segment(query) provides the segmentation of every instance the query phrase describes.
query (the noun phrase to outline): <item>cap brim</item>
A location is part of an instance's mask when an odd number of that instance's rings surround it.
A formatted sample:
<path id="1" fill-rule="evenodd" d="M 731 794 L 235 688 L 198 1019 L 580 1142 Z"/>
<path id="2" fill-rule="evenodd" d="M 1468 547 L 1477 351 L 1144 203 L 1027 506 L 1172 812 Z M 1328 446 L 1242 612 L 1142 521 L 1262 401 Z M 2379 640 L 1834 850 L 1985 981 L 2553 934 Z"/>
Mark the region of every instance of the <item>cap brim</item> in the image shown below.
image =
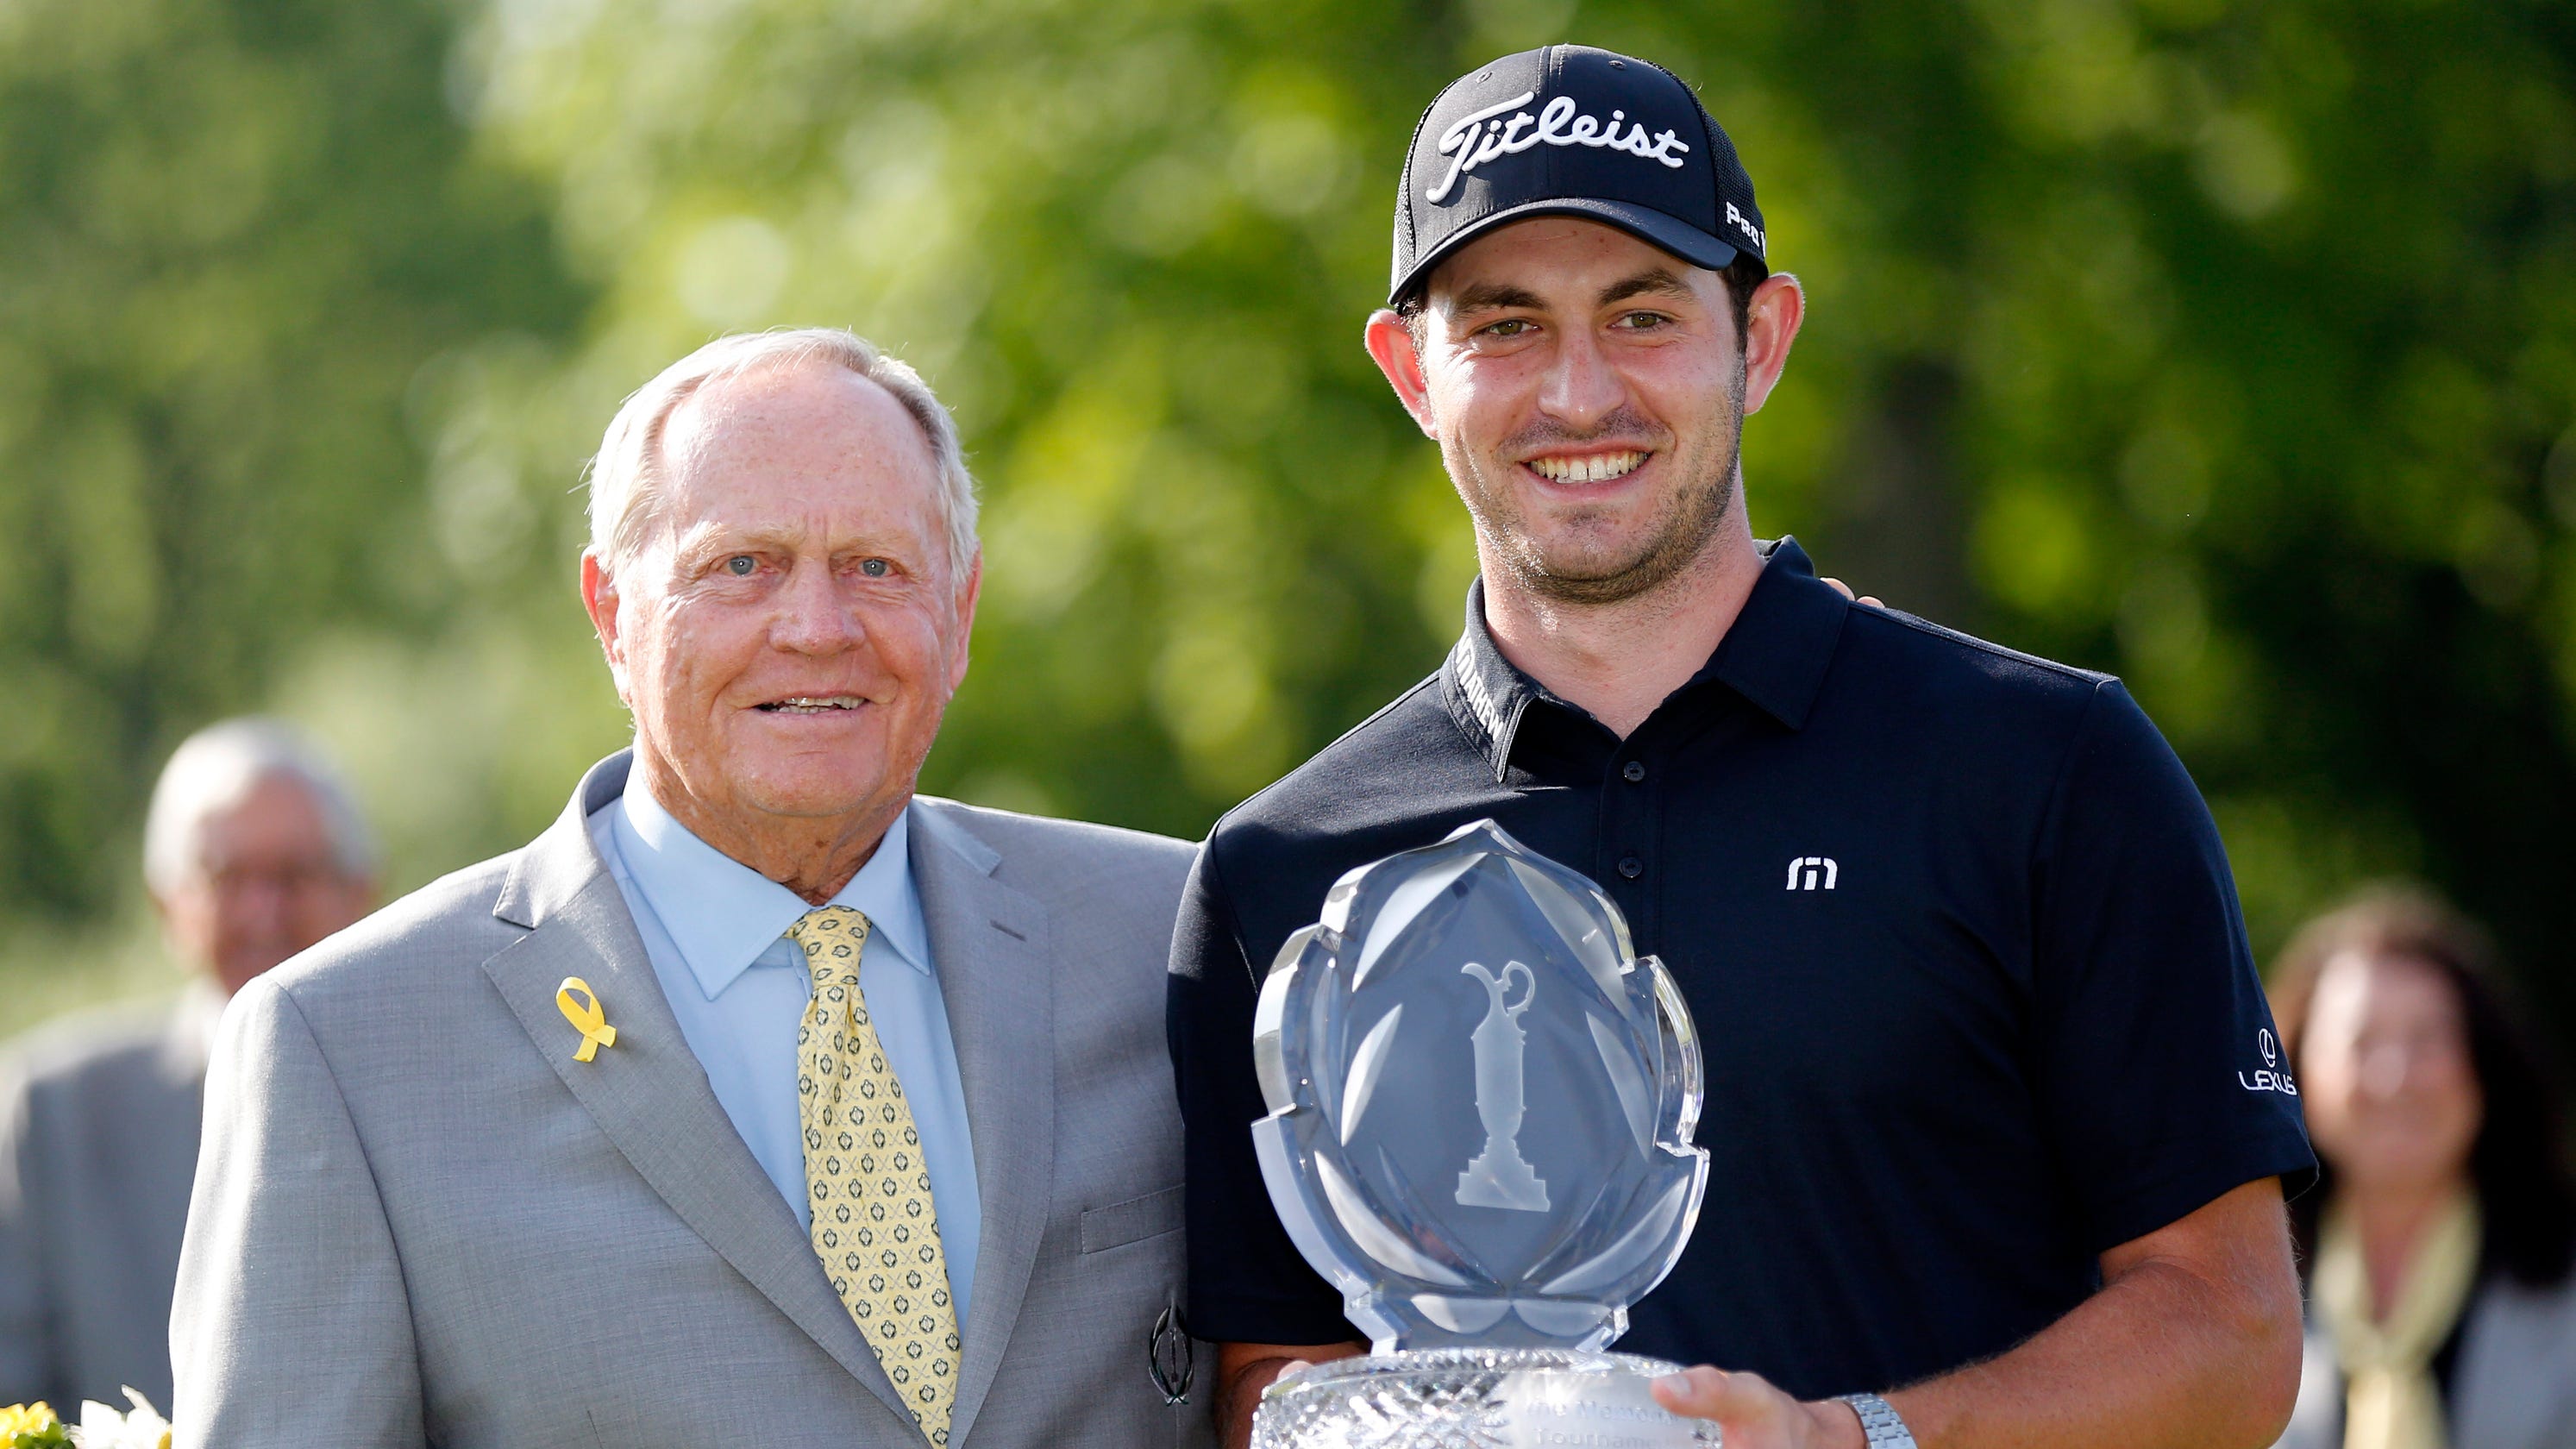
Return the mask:
<path id="1" fill-rule="evenodd" d="M 1585 198 L 1557 198 L 1528 202 L 1496 212 L 1453 233 L 1420 258 L 1390 291 L 1388 301 L 1391 306 L 1422 284 L 1439 263 L 1460 248 L 1501 227 L 1532 218 L 1551 215 L 1574 216 L 1617 227 L 1692 264 L 1714 270 L 1723 269 L 1738 257 L 1740 249 L 1692 224 L 1658 210 L 1631 203 Z"/>

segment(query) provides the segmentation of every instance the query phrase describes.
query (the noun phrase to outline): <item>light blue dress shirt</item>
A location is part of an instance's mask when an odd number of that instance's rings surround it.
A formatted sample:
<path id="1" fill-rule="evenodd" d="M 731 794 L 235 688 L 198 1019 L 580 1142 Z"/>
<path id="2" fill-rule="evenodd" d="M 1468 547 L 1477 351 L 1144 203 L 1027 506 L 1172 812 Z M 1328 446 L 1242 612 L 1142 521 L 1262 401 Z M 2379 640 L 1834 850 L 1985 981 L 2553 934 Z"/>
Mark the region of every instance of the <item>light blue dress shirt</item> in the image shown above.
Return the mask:
<path id="1" fill-rule="evenodd" d="M 810 1227 L 797 1088 L 797 1037 L 812 989 L 804 956 L 784 933 L 812 908 L 794 893 L 700 841 L 631 780 L 622 797 L 591 815 L 590 830 L 634 917 L 659 983 L 723 1110 L 802 1224 Z M 893 822 L 875 853 L 830 903 L 864 912 L 872 927 L 861 958 L 861 993 L 920 1132 L 958 1323 L 965 1324 L 980 1238 L 980 1205 L 971 1138 L 952 1035 L 909 862 L 909 808 Z"/>

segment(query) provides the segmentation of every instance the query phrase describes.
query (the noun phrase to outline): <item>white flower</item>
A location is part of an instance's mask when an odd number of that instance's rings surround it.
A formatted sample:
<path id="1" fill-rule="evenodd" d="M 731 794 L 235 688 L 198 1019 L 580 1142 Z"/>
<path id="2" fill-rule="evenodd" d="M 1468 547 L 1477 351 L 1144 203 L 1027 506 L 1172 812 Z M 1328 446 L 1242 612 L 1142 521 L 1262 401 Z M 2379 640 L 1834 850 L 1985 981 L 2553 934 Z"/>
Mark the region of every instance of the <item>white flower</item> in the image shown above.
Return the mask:
<path id="1" fill-rule="evenodd" d="M 121 1412 L 95 1400 L 82 1402 L 80 1425 L 66 1429 L 76 1449 L 171 1449 L 171 1426 L 138 1391 L 128 1386 L 122 1390 L 133 1406 L 131 1412 Z"/>

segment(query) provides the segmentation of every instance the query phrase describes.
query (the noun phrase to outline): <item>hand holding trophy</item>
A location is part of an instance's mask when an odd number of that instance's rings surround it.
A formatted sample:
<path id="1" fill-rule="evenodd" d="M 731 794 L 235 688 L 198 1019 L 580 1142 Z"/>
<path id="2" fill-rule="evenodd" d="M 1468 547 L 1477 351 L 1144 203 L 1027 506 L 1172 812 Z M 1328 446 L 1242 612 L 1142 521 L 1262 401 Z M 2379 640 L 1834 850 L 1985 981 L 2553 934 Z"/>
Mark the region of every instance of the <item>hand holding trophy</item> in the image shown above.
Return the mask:
<path id="1" fill-rule="evenodd" d="M 1579 1444 L 1654 1449 L 1716 1443 L 1716 1426 L 1667 1414 L 1647 1392 L 1674 1364 L 1601 1351 L 1626 1328 L 1626 1308 L 1665 1276 L 1686 1244 L 1706 1184 L 1706 1154 L 1691 1145 L 1703 1089 L 1698 1041 L 1677 989 L 1660 961 L 1635 958 L 1623 917 L 1599 887 L 1484 821 L 1347 874 L 1327 895 L 1321 920 L 1286 941 L 1263 987 L 1255 1026 L 1255 1054 L 1270 1115 L 1253 1127 L 1266 1184 L 1299 1251 L 1344 1293 L 1347 1315 L 1373 1337 L 1373 1355 L 1326 1364 L 1270 1387 L 1255 1418 L 1255 1449 L 1492 1449 Z"/>

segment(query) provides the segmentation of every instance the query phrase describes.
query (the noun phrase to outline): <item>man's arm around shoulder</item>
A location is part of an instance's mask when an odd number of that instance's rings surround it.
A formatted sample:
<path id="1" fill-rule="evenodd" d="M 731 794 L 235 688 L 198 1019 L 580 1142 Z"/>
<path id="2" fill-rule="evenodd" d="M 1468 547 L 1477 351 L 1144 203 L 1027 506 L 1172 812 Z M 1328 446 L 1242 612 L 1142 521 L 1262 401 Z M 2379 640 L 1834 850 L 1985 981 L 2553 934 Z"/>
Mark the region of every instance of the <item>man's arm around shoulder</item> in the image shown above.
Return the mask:
<path id="1" fill-rule="evenodd" d="M 266 977 L 247 986 L 226 1013 L 209 1067 L 203 1144 L 181 1262 L 171 1334 L 177 1445 L 416 1446 L 426 1443 L 417 1359 L 401 1265 L 356 1125 L 322 1045 L 288 990 Z"/>

